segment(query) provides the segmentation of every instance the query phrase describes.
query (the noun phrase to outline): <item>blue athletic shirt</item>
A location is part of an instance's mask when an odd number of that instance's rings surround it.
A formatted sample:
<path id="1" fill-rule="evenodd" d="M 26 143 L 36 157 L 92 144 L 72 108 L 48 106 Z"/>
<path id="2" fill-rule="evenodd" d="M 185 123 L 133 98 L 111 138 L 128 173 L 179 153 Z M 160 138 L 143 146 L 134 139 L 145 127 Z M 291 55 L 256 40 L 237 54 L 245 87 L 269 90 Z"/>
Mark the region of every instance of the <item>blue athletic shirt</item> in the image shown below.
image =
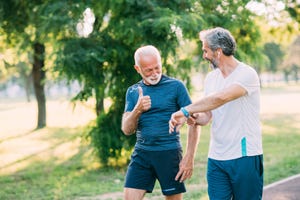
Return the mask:
<path id="1" fill-rule="evenodd" d="M 126 97 L 125 112 L 131 112 L 134 108 L 137 102 L 139 94 L 138 91 L 138 86 L 142 87 L 144 96 L 149 95 L 151 99 L 151 108 L 147 111 L 142 113 L 138 121 L 136 136 L 137 138 L 135 148 L 137 148 L 149 151 L 158 151 L 176 149 L 181 148 L 180 139 L 180 134 L 175 132 L 169 134 L 169 121 L 172 113 L 176 112 L 182 107 L 191 104 L 191 100 L 189 96 L 188 92 L 184 84 L 180 81 L 174 78 L 163 75 L 159 83 L 155 85 L 145 85 L 142 80 L 128 88 L 126 93 Z"/>

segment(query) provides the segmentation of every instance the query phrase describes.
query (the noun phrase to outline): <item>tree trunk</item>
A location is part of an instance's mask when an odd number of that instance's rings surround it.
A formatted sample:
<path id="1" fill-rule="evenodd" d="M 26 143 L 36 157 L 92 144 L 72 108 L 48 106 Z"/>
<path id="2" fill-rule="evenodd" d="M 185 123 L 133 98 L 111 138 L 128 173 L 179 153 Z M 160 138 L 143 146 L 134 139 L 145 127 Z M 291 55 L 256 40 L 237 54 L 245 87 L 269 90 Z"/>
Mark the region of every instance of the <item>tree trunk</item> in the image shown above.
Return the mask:
<path id="1" fill-rule="evenodd" d="M 38 114 L 37 129 L 42 128 L 46 126 L 46 101 L 44 89 L 45 72 L 44 67 L 44 58 L 45 48 L 44 44 L 40 44 L 38 42 L 34 44 L 34 59 L 33 68 L 32 72 L 34 89 L 38 107 Z"/>
<path id="2" fill-rule="evenodd" d="M 103 100 L 104 95 L 104 91 L 105 90 L 101 89 L 97 88 L 99 89 L 95 89 L 96 99 L 96 113 L 98 117 L 101 113 L 102 112 L 104 112 L 104 98 Z"/>

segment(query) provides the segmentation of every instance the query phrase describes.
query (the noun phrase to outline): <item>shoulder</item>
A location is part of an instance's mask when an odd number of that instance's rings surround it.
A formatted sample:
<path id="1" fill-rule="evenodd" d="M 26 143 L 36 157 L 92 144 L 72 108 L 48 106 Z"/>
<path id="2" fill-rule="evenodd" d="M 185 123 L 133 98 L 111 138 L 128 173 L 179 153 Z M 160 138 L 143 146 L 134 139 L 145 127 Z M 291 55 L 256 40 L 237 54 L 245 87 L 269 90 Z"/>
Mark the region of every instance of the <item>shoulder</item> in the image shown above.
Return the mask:
<path id="1" fill-rule="evenodd" d="M 244 79 L 251 79 L 255 80 L 259 79 L 257 71 L 252 67 L 251 66 L 244 63 L 240 63 L 238 67 L 239 76 L 243 78 Z"/>
<path id="2" fill-rule="evenodd" d="M 141 82 L 142 84 L 142 81 L 140 81 L 132 85 L 127 88 L 127 93 L 126 91 L 127 95 L 133 93 L 134 93 L 138 90 L 138 86 L 142 86 Z"/>
<path id="3" fill-rule="evenodd" d="M 184 83 L 180 80 L 176 78 L 167 76 L 165 74 L 164 76 L 163 74 L 161 83 L 163 84 L 167 84 L 180 85 L 184 85 Z"/>
<path id="4" fill-rule="evenodd" d="M 188 93 L 187 90 L 187 88 L 183 81 L 173 77 L 171 77 L 164 75 L 162 80 L 163 80 L 161 85 L 164 85 L 164 89 L 168 90 L 168 92 L 173 92 L 173 91 L 179 95 L 183 95 L 184 93 Z M 172 88 L 171 90 L 169 89 Z"/>
<path id="5" fill-rule="evenodd" d="M 257 74 L 256 70 L 251 66 L 244 63 L 240 63 L 238 67 L 238 70 L 245 73 Z"/>
<path id="6" fill-rule="evenodd" d="M 252 90 L 253 92 L 253 88 L 259 88 L 260 84 L 259 77 L 255 69 L 252 67 L 246 64 L 242 63 L 240 63 L 237 69 L 238 70 L 237 72 L 239 73 L 235 73 L 235 82 L 242 86 L 243 87 L 249 92 L 247 93 L 251 93 Z"/>

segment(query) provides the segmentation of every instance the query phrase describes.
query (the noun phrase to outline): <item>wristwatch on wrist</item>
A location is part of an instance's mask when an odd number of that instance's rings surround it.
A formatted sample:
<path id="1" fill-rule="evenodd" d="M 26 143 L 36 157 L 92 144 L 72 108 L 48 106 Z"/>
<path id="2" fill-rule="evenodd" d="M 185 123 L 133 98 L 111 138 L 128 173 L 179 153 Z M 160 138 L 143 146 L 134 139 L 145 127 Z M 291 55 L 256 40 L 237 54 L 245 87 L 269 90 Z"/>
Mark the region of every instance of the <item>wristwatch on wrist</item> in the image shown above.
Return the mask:
<path id="1" fill-rule="evenodd" d="M 190 115 L 188 111 L 187 111 L 185 107 L 183 107 L 180 109 L 186 118 L 188 118 Z"/>

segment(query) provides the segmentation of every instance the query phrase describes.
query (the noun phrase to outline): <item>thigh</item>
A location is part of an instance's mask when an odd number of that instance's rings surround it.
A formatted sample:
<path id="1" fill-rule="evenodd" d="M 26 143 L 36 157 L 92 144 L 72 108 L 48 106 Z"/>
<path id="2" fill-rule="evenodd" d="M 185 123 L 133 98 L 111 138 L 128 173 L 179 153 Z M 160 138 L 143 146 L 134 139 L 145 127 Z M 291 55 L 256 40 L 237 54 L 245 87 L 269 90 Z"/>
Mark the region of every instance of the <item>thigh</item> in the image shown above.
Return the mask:
<path id="1" fill-rule="evenodd" d="M 145 190 L 136 189 L 130 188 L 124 188 L 124 200 L 142 200 L 146 192 Z"/>
<path id="2" fill-rule="evenodd" d="M 132 188 L 137 189 L 144 190 L 151 193 L 154 187 L 156 178 L 153 169 L 150 164 L 149 161 L 149 157 L 148 152 L 141 150 L 139 150 L 135 149 L 131 157 L 131 160 L 127 170 L 124 187 L 127 188 Z"/>
<path id="3" fill-rule="evenodd" d="M 211 159 L 208 159 L 207 170 L 208 193 L 210 200 L 230 200 L 232 196 L 232 189 L 229 175 L 226 171 L 224 164 L 225 164 L 224 161 L 219 161 Z"/>
<path id="4" fill-rule="evenodd" d="M 183 195 L 181 192 L 180 194 L 170 195 L 165 197 L 166 200 L 182 200 L 183 199 Z"/>
<path id="5" fill-rule="evenodd" d="M 262 155 L 259 155 L 255 156 L 249 156 L 238 159 L 237 159 L 232 168 L 232 169 L 236 170 L 232 174 L 233 197 L 233 199 L 253 200 L 257 200 L 262 199 L 263 185 L 263 157 Z"/>
<path id="6" fill-rule="evenodd" d="M 177 150 L 173 150 L 154 152 L 153 156 L 151 160 L 152 160 L 156 175 L 161 187 L 162 191 L 163 194 L 167 196 L 172 195 L 183 193 L 186 191 L 184 183 L 175 180 L 176 174 L 178 173 L 179 169 L 179 164 L 182 158 L 182 153 L 181 149 L 175 149 Z"/>

